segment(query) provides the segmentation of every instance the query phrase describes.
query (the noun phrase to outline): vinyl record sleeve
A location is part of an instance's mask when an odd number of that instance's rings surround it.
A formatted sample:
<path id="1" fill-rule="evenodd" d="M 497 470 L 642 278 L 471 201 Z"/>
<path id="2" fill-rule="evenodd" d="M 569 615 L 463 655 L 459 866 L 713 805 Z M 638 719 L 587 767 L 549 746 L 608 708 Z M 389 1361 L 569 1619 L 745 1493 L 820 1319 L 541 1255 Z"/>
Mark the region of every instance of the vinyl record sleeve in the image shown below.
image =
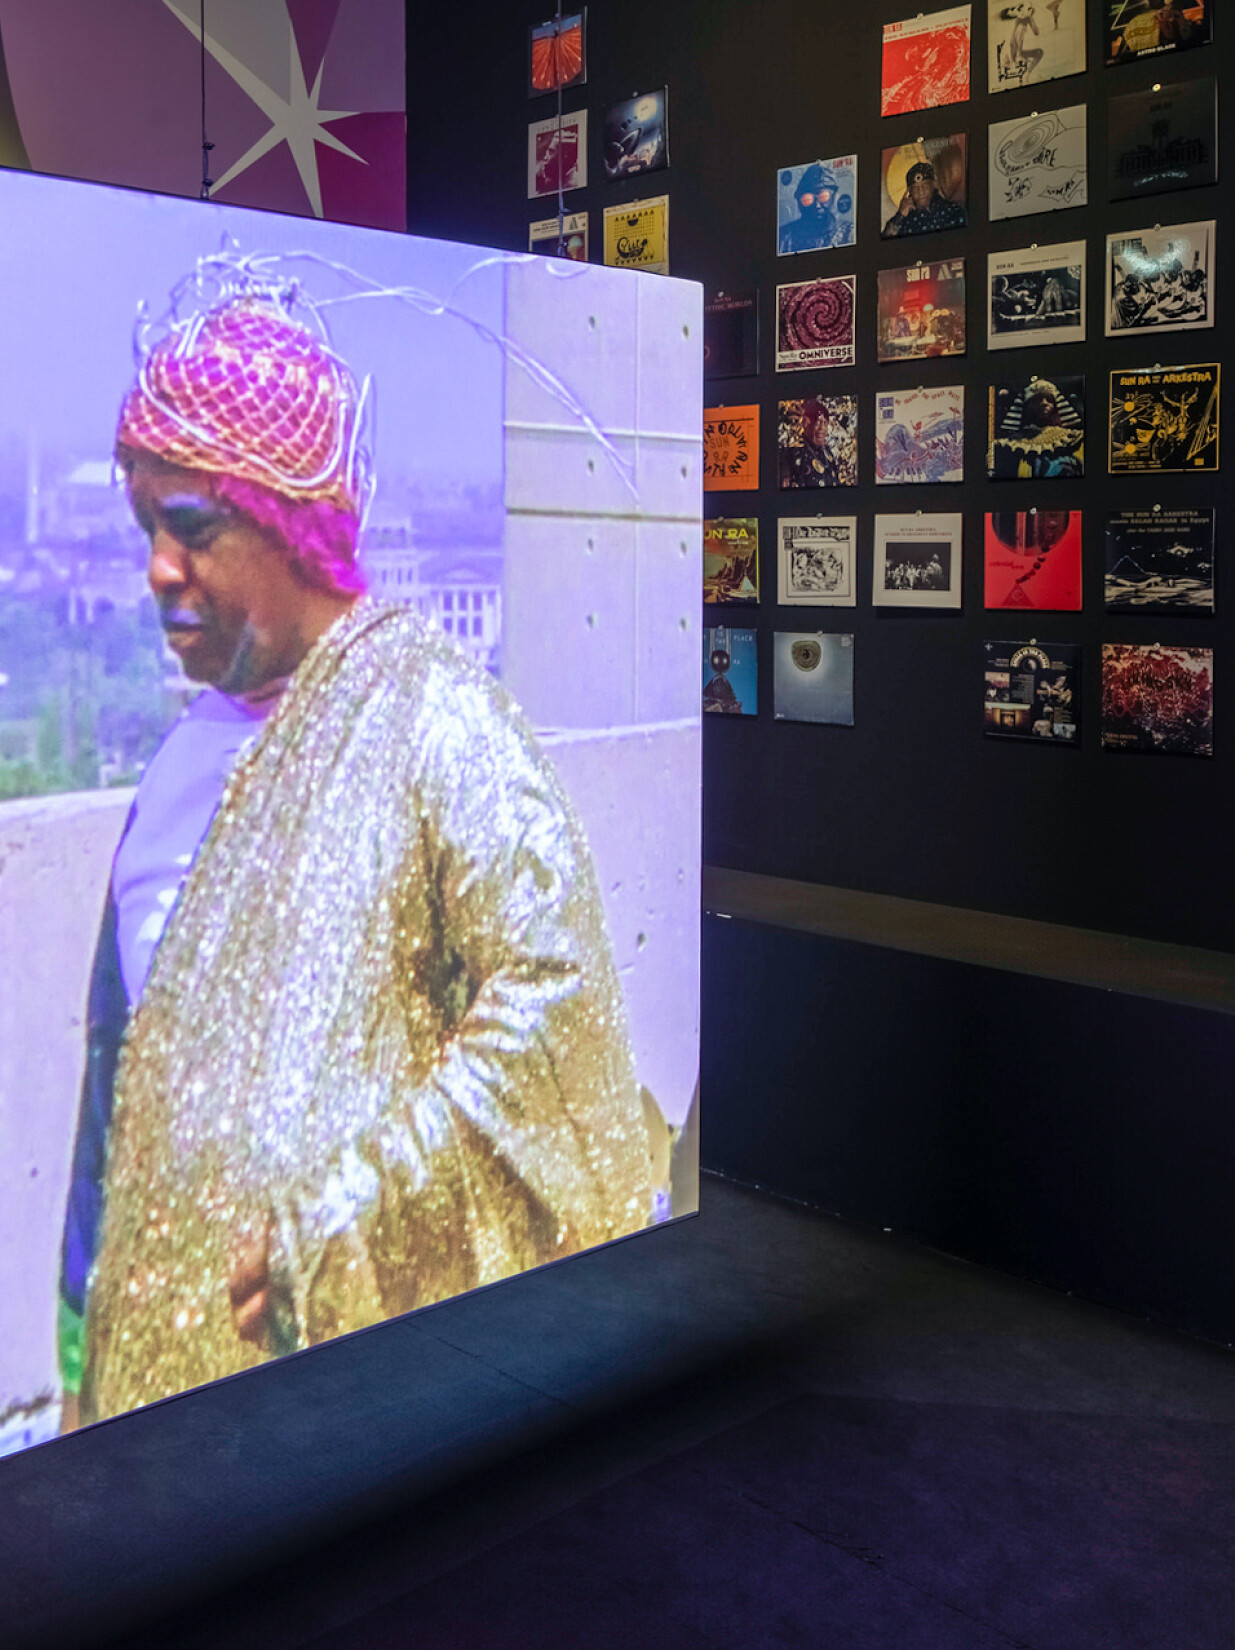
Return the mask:
<path id="1" fill-rule="evenodd" d="M 1216 81 L 1211 77 L 1167 84 L 1110 98 L 1108 106 L 1108 178 L 1110 199 L 1135 198 L 1213 184 L 1218 180 L 1217 100 Z"/>
<path id="2" fill-rule="evenodd" d="M 1214 611 L 1215 514 L 1213 507 L 1185 508 L 1152 507 L 1108 513 L 1105 529 L 1105 603 L 1108 611 L 1124 614 L 1208 614 Z"/>
<path id="3" fill-rule="evenodd" d="M 924 139 L 883 149 L 881 159 L 881 237 L 888 240 L 965 228 L 968 221 L 968 136 L 964 131 Z"/>
<path id="4" fill-rule="evenodd" d="M 988 0 L 988 91 L 993 93 L 1013 90 L 1084 72 L 1086 68 L 1086 23 L 1085 0 Z"/>
<path id="5" fill-rule="evenodd" d="M 1218 363 L 1111 372 L 1108 465 L 1111 474 L 1156 474 L 1174 471 L 1213 471 L 1218 469 L 1220 446 L 1220 367 Z"/>
<path id="6" fill-rule="evenodd" d="M 989 386 L 987 474 L 991 480 L 1023 480 L 1074 479 L 1084 475 L 1085 413 L 1085 376 L 1055 374 L 1052 379 L 1032 373 L 1016 378 L 1005 378 Z"/>
<path id="7" fill-rule="evenodd" d="M 856 240 L 857 158 L 853 154 L 782 168 L 777 175 L 777 255 L 784 256 L 853 245 Z"/>
<path id="8" fill-rule="evenodd" d="M 539 255 L 564 257 L 572 261 L 587 262 L 589 250 L 589 214 L 586 211 L 564 214 L 560 227 L 557 216 L 529 224 L 528 250 Z M 559 240 L 563 249 L 559 253 Z"/>
<path id="9" fill-rule="evenodd" d="M 760 408 L 756 403 L 738 406 L 704 408 L 704 491 L 737 490 L 757 490 L 759 485 L 759 428 Z"/>
<path id="10" fill-rule="evenodd" d="M 778 468 L 780 489 L 796 490 L 858 484 L 857 403 L 855 396 L 815 396 L 778 401 Z"/>
<path id="11" fill-rule="evenodd" d="M 668 138 L 667 87 L 652 92 L 637 95 L 612 105 L 605 110 L 602 140 L 602 161 L 606 179 L 610 181 L 665 168 L 669 163 Z"/>
<path id="12" fill-rule="evenodd" d="M 985 641 L 984 733 L 991 738 L 1024 740 L 1057 746 L 1079 746 L 1081 729 L 1081 647 L 1076 643 Z"/>
<path id="13" fill-rule="evenodd" d="M 959 609 L 962 601 L 963 518 L 961 513 L 918 512 L 895 515 L 876 515 L 875 522 L 872 600 L 873 606 L 886 606 Z"/>
<path id="14" fill-rule="evenodd" d="M 527 161 L 528 197 L 532 199 L 585 187 L 588 181 L 587 164 L 587 110 L 562 115 L 560 120 L 555 116 L 529 124 Z"/>
<path id="15" fill-rule="evenodd" d="M 1190 49 L 1210 43 L 1213 37 L 1213 14 L 1217 0 L 1099 0 L 1105 9 L 1105 45 L 1107 66 L 1111 66 Z"/>
<path id="16" fill-rule="evenodd" d="M 1103 749 L 1207 757 L 1213 756 L 1213 716 L 1214 656 L 1211 648 L 1106 643 L 1102 653 L 1102 703 L 1101 740 Z"/>
<path id="17" fill-rule="evenodd" d="M 855 334 L 855 276 L 838 276 L 777 286 L 777 320 L 776 371 L 790 371 L 854 365 L 856 357 Z"/>
<path id="18" fill-rule="evenodd" d="M 664 195 L 604 208 L 604 261 L 606 265 L 663 274 L 669 274 L 669 197 Z"/>
<path id="19" fill-rule="evenodd" d="M 942 385 L 899 391 L 877 392 L 875 400 L 875 479 L 877 485 L 958 482 L 964 479 L 964 385 Z"/>
<path id="20" fill-rule="evenodd" d="M 1043 346 L 1084 341 L 1086 334 L 1086 243 L 1082 240 L 1050 246 L 1038 246 L 989 254 L 987 266 L 987 338 L 989 350 Z"/>
<path id="21" fill-rule="evenodd" d="M 1168 225 L 1108 235 L 1106 243 L 1104 306 L 1106 336 L 1119 336 L 1211 328 L 1214 324 L 1214 253 L 1216 220 Z"/>
<path id="22" fill-rule="evenodd" d="M 809 606 L 856 606 L 856 517 L 781 517 L 777 524 L 778 560 L 778 601 L 780 605 Z"/>
<path id="23" fill-rule="evenodd" d="M 538 96 L 582 84 L 587 80 L 586 27 L 587 13 L 585 7 L 550 19 L 529 29 L 529 62 L 528 66 L 529 96 Z"/>
<path id="24" fill-rule="evenodd" d="M 999 608 L 1053 611 L 1080 611 L 1082 604 L 1082 513 L 1038 508 L 1016 512 L 992 512 L 985 516 L 984 563 L 984 606 L 989 609 Z"/>
<path id="25" fill-rule="evenodd" d="M 735 603 L 754 604 L 759 601 L 759 523 L 755 517 L 730 518 L 715 517 L 705 519 L 703 533 L 703 599 L 705 603 Z"/>
<path id="26" fill-rule="evenodd" d="M 854 724 L 854 636 L 850 633 L 777 632 L 773 637 L 774 689 L 774 719 L 849 726 Z"/>
<path id="27" fill-rule="evenodd" d="M 716 292 L 704 299 L 704 379 L 756 376 L 759 369 L 759 297 L 756 289 L 739 293 Z"/>
<path id="28" fill-rule="evenodd" d="M 897 22 L 884 23 L 882 41 L 881 116 L 891 116 L 970 100 L 971 5 L 964 4 Z"/>
<path id="29" fill-rule="evenodd" d="M 1034 113 L 990 125 L 988 134 L 989 214 L 992 221 L 1082 206 L 1088 203 L 1087 106 L 1083 103 L 1040 114 Z"/>
<path id="30" fill-rule="evenodd" d="M 881 269 L 878 273 L 878 359 L 880 363 L 921 360 L 964 354 L 967 346 L 965 264 L 963 257 L 939 262 L 922 263 L 901 269 Z"/>
<path id="31" fill-rule="evenodd" d="M 704 715 L 756 716 L 758 711 L 757 632 L 752 628 L 715 627 L 705 626 L 703 630 L 702 662 L 703 666 L 702 707 Z"/>

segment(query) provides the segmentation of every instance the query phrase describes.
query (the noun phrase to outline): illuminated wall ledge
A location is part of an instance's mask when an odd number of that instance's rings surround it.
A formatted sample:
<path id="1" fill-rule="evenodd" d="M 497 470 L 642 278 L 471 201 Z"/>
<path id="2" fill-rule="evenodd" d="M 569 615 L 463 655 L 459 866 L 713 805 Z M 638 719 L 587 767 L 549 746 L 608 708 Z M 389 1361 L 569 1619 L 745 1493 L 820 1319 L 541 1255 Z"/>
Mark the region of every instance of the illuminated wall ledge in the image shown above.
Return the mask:
<path id="1" fill-rule="evenodd" d="M 1235 1015 L 1235 954 L 1158 941 L 704 865 L 702 892 L 704 913 L 840 939 L 855 941 L 946 960 L 973 964 Z"/>

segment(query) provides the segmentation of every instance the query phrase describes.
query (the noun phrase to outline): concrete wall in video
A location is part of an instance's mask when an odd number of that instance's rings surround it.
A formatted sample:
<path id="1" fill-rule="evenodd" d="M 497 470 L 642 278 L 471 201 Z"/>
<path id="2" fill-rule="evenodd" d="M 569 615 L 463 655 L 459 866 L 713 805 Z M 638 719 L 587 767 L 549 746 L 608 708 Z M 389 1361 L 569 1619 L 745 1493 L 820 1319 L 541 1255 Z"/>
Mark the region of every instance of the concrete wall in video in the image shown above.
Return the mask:
<path id="1" fill-rule="evenodd" d="M 0 958 L 0 1454 L 692 1211 L 697 1198 L 701 293 L 685 282 L 11 173 L 0 179 Z"/>

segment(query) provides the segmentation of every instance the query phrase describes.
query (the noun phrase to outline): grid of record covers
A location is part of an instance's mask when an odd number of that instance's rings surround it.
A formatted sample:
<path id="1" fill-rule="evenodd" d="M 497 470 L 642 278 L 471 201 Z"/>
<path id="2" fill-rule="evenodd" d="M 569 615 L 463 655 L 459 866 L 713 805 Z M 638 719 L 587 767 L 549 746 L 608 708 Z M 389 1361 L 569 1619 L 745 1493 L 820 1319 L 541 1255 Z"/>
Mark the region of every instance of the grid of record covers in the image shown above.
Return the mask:
<path id="1" fill-rule="evenodd" d="M 563 92 L 585 85 L 588 73 L 587 10 L 564 11 L 529 29 L 528 90 L 534 100 L 556 93 L 556 105 L 549 114 L 528 124 L 527 194 L 539 216 L 529 224 L 528 249 L 534 253 L 590 261 L 591 213 L 578 207 L 579 193 L 589 187 L 588 109 L 563 110 Z M 668 274 L 669 196 L 648 192 L 642 175 L 668 168 L 668 89 L 664 86 L 633 94 L 602 109 L 601 114 L 601 166 L 607 184 L 635 180 L 632 188 L 619 191 L 623 198 L 602 207 L 603 262 L 609 266 Z"/>
<path id="2" fill-rule="evenodd" d="M 1099 735 L 1088 743 L 1105 750 L 1212 755 L 1213 653 L 1204 629 L 1214 610 L 1215 492 L 1219 453 L 1220 367 L 1215 354 L 1215 221 L 1187 211 L 1187 190 L 1217 182 L 1217 101 L 1211 0 L 992 0 L 989 0 L 882 24 L 881 115 L 924 113 L 919 131 L 871 154 L 790 155 L 768 184 L 768 254 L 778 258 L 775 294 L 762 294 L 772 338 L 761 338 L 759 291 L 709 291 L 705 308 L 705 377 L 716 381 L 705 416 L 703 711 L 774 719 L 854 726 L 863 666 L 845 608 L 914 608 L 928 621 L 962 608 L 962 548 L 982 557 L 982 608 L 991 615 L 973 675 L 973 722 L 988 738 L 1078 748 L 1082 740 L 1080 623 L 1047 617 L 1081 613 L 1083 556 L 1105 558 Z M 953 233 L 932 258 L 932 236 L 972 229 L 969 181 L 984 142 L 989 220 L 1017 220 L 1014 246 L 975 257 Z M 875 509 L 865 522 L 846 499 L 873 458 L 875 487 L 938 485 L 939 508 Z M 881 264 L 872 276 L 843 272 L 857 237 L 859 190 L 880 193 Z M 987 95 L 1042 85 L 1036 106 L 970 130 L 961 111 L 985 73 Z M 756 377 L 761 347 L 773 349 L 775 372 L 811 374 L 785 386 L 767 409 L 719 381 Z M 1130 477 L 1117 511 L 1059 507 L 1084 495 L 1056 483 L 1085 476 Z M 760 678 L 757 620 L 759 601 L 802 610 L 798 628 L 773 632 L 771 685 Z M 860 394 L 843 369 L 921 362 L 921 383 Z M 1087 373 L 1086 324 L 1098 311 L 1118 367 Z M 1086 213 L 1052 216 L 1102 200 L 1118 204 L 1118 233 L 1085 237 Z M 965 482 L 1006 482 L 991 510 L 962 509 Z M 1156 617 L 1195 621 L 1196 644 L 1155 641 Z M 985 346 L 989 371 L 977 392 L 950 363 Z M 774 543 L 760 536 L 759 490 L 777 489 Z M 982 423 L 985 466 L 966 470 L 964 434 Z M 1105 122 L 1106 172 L 1090 170 L 1090 126 Z M 1159 499 L 1153 477 L 1195 478 Z M 776 446 L 760 454 L 760 425 Z"/>

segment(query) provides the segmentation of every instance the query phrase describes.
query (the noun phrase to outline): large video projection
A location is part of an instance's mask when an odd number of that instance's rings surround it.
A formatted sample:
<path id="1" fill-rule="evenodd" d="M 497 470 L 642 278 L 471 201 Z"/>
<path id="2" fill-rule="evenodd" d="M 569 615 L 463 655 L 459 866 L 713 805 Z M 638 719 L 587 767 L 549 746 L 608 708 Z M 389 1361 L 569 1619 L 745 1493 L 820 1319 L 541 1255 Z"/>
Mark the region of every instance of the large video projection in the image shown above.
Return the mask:
<path id="1" fill-rule="evenodd" d="M 701 293 L 675 280 L 4 172 L 0 178 L 0 1001 L 0 1455 L 692 1211 L 697 1187 Z"/>

